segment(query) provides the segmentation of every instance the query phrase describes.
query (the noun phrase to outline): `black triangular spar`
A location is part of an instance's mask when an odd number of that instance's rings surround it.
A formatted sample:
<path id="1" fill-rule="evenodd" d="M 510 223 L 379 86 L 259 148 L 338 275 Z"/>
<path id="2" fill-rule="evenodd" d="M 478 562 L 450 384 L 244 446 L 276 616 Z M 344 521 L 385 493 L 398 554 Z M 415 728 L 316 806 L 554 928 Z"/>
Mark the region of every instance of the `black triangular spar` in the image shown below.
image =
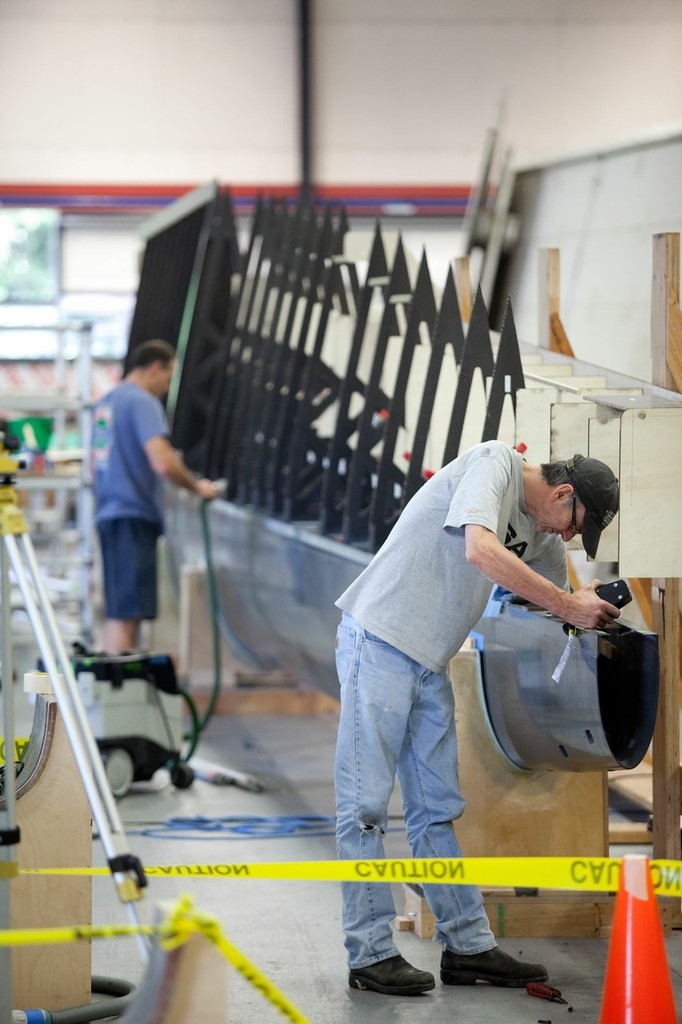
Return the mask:
<path id="1" fill-rule="evenodd" d="M 240 262 L 233 259 L 236 241 L 232 234 L 234 228 L 229 195 L 218 192 L 213 203 L 207 208 L 205 229 L 197 249 L 177 344 L 179 386 L 176 394 L 169 395 L 168 406 L 172 442 L 183 452 L 188 466 L 198 472 L 205 459 L 205 440 L 208 424 L 213 411 L 210 404 L 213 380 L 218 364 L 221 334 L 231 301 L 232 278 Z M 213 367 L 209 377 L 202 373 L 207 366 Z"/>
<path id="2" fill-rule="evenodd" d="M 511 395 L 513 410 L 516 415 L 516 401 L 517 391 L 525 387 L 525 381 L 511 304 L 509 297 L 506 304 L 503 323 L 491 385 L 482 437 L 482 441 L 493 440 L 498 437 L 501 418 L 506 395 Z"/>
<path id="3" fill-rule="evenodd" d="M 315 423 L 339 397 L 342 381 L 334 370 L 323 361 L 321 357 L 331 311 L 336 304 L 339 315 L 348 317 L 356 309 L 360 292 L 355 263 L 340 258 L 329 262 L 325 275 L 324 296 L 312 352 L 305 365 L 289 448 L 288 469 L 284 486 L 284 518 L 314 520 L 319 518 L 323 481 L 327 466 L 329 439 L 318 437 Z M 345 229 L 339 225 L 339 232 Z"/>
<path id="4" fill-rule="evenodd" d="M 383 443 L 377 483 L 372 502 L 370 534 L 370 543 L 373 550 L 377 549 L 387 537 L 401 510 L 405 475 L 395 463 L 395 448 L 400 427 L 405 425 L 406 395 L 409 384 L 415 348 L 420 344 L 420 325 L 425 323 L 430 336 L 434 330 L 436 314 L 436 304 L 426 256 L 423 252 L 413 296 L 409 308 L 406 328 L 394 390 L 388 406 L 389 417 L 383 428 Z"/>
<path id="5" fill-rule="evenodd" d="M 335 533 L 340 529 L 347 481 L 348 465 L 351 455 L 348 439 L 356 429 L 357 418 L 351 418 L 349 412 L 352 399 L 356 393 L 364 393 L 364 386 L 356 374 L 364 343 L 370 307 L 375 288 L 380 288 L 385 296 L 390 281 L 387 261 L 380 227 L 377 221 L 370 255 L 366 278 L 359 295 L 355 324 L 345 375 L 339 387 L 339 405 L 334 436 L 330 442 L 328 454 L 328 469 L 324 480 L 320 516 L 320 529 L 324 534 Z"/>
<path id="6" fill-rule="evenodd" d="M 311 207 L 307 206 L 303 212 L 300 229 L 288 271 L 282 278 L 268 335 L 260 338 L 262 371 L 260 393 L 253 409 L 254 414 L 249 435 L 250 449 L 250 501 L 255 507 L 266 508 L 266 498 L 268 469 L 287 357 L 289 352 L 299 301 L 308 289 L 311 254 L 317 250 L 321 233 L 321 219 L 316 217 Z M 278 337 L 278 325 L 284 317 L 282 336 Z"/>
<path id="7" fill-rule="evenodd" d="M 298 316 L 299 305 L 302 300 L 309 308 L 314 276 L 318 270 L 321 257 L 325 255 L 324 248 L 329 244 L 330 224 L 328 214 L 322 218 L 315 216 L 310 209 L 306 227 L 297 244 L 295 260 L 279 293 L 277 317 L 273 319 L 263 350 L 263 378 L 256 429 L 260 440 L 254 451 L 251 502 L 257 507 L 268 508 L 268 494 L 271 484 L 271 462 L 280 439 L 276 430 L 293 352 L 297 347 L 298 339 L 294 337 L 294 329 Z M 284 315 L 284 298 L 289 302 L 280 337 L 278 337 L 278 322 Z"/>
<path id="8" fill-rule="evenodd" d="M 494 368 L 494 360 L 490 338 L 487 312 L 479 285 L 476 296 L 462 356 L 455 396 L 443 459 L 444 465 L 456 458 L 459 453 L 465 419 L 475 371 L 479 369 L 485 380 L 492 375 Z"/>
<path id="9" fill-rule="evenodd" d="M 342 239 L 337 234 L 330 207 L 327 207 L 319 231 L 316 250 L 310 254 L 308 264 L 308 281 L 304 310 L 297 337 L 291 337 L 290 347 L 283 352 L 282 371 L 278 387 L 280 395 L 270 438 L 270 452 L 266 478 L 266 504 L 269 511 L 279 515 L 283 511 L 285 482 L 290 468 L 291 456 L 290 444 L 298 405 L 301 400 L 302 383 L 310 358 L 306 354 L 306 345 L 315 308 L 319 305 L 323 296 L 323 287 L 327 279 L 325 267 L 332 257 L 338 256 L 342 246 Z"/>
<path id="10" fill-rule="evenodd" d="M 258 464 L 264 391 L 269 374 L 275 341 L 274 337 L 282 312 L 285 296 L 291 291 L 301 248 L 305 243 L 311 224 L 310 210 L 299 206 L 292 211 L 285 207 L 284 222 L 275 221 L 274 230 L 268 237 L 266 250 L 270 263 L 265 289 L 257 298 L 253 312 L 256 327 L 248 326 L 248 348 L 246 354 L 250 364 L 250 375 L 245 388 L 241 389 L 238 398 L 240 405 L 245 405 L 243 423 L 238 441 L 240 449 L 236 472 L 236 491 L 233 498 L 240 503 L 251 503 L 255 468 Z"/>
<path id="11" fill-rule="evenodd" d="M 278 201 L 272 201 L 267 210 L 254 277 L 246 282 L 247 298 L 246 307 L 239 315 L 227 371 L 231 379 L 230 395 L 232 408 L 229 444 L 226 449 L 224 474 L 228 480 L 227 499 L 236 501 L 244 491 L 245 452 L 248 420 L 260 386 L 256 378 L 260 371 L 260 337 L 269 300 L 283 271 L 283 264 L 278 255 L 284 247 L 283 242 L 288 233 L 295 231 L 295 221 L 286 204 Z"/>
<path id="12" fill-rule="evenodd" d="M 377 470 L 377 462 L 371 452 L 382 436 L 386 411 L 390 400 L 381 388 L 381 380 L 389 338 L 399 333 L 396 305 L 401 304 L 408 306 L 412 298 L 412 294 L 402 240 L 399 236 L 381 321 L 378 332 L 370 375 L 364 394 L 364 406 L 360 415 L 357 445 L 351 459 L 343 516 L 343 533 L 348 541 L 357 542 L 366 540 L 369 530 L 369 512 L 373 490 L 373 477 Z"/>
<path id="13" fill-rule="evenodd" d="M 449 267 L 433 334 L 431 353 L 412 448 L 411 456 L 406 476 L 404 502 L 409 501 L 424 482 L 424 458 L 433 417 L 433 413 L 445 351 L 448 345 L 452 345 L 456 367 L 460 367 L 465 341 L 458 297 L 452 268 Z M 430 468 L 436 469 L 441 467 L 435 466 Z"/>
<path id="14" fill-rule="evenodd" d="M 182 409 L 188 398 L 181 388 L 177 410 L 187 423 L 182 446 L 188 466 L 203 476 L 216 477 L 209 465 L 211 448 L 220 410 L 220 395 L 217 385 L 223 378 L 227 343 L 226 325 L 233 323 L 238 299 L 238 283 L 243 275 L 243 257 L 238 249 L 231 200 L 228 192 L 222 192 L 220 206 L 213 221 L 200 288 L 183 375 L 188 372 L 191 385 L 191 403 L 188 409 Z"/>
<path id="15" fill-rule="evenodd" d="M 258 194 L 248 245 L 245 253 L 240 260 L 239 284 L 234 302 L 230 303 L 227 320 L 223 332 L 221 355 L 213 387 L 211 406 L 214 411 L 207 440 L 208 458 L 205 473 L 210 479 L 223 476 L 228 451 L 231 427 L 234 418 L 235 396 L 239 381 L 238 371 L 243 333 L 237 334 L 237 324 L 245 322 L 247 305 L 256 289 L 247 290 L 249 284 L 258 276 L 264 235 L 271 209 Z"/>

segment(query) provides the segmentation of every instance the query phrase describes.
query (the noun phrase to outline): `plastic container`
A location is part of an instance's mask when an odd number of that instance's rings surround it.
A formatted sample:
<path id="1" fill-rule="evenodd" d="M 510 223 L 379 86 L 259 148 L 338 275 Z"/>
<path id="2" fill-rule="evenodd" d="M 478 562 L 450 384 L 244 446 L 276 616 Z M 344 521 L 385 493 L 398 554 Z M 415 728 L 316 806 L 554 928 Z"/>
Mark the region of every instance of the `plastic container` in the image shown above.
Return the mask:
<path id="1" fill-rule="evenodd" d="M 52 417 L 34 417 L 8 420 L 8 432 L 20 440 L 22 449 L 28 451 L 39 451 L 45 453 L 49 446 L 54 426 L 54 421 Z"/>

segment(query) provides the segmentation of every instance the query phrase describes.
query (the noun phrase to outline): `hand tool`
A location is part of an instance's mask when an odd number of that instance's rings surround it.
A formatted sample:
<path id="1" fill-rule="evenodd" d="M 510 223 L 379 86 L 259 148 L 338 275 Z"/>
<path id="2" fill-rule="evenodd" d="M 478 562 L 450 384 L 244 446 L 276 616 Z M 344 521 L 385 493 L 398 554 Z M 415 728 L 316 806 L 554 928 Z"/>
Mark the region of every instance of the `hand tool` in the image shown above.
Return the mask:
<path id="1" fill-rule="evenodd" d="M 548 985 L 540 983 L 531 982 L 526 985 L 526 990 L 529 995 L 539 998 L 558 1003 L 567 1004 L 567 1000 L 562 998 L 560 990 Z"/>
<path id="2" fill-rule="evenodd" d="M 622 607 L 632 601 L 632 594 L 626 581 L 620 579 L 610 583 L 602 584 L 596 588 L 596 592 L 599 597 L 607 601 L 618 608 Z"/>

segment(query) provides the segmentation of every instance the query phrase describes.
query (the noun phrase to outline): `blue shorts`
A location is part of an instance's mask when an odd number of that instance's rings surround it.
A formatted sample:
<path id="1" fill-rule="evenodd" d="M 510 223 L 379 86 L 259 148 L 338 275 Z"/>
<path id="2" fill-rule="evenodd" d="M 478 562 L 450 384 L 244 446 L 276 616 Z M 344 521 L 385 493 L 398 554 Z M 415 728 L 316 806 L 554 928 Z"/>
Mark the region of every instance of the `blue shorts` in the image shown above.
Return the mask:
<path id="1" fill-rule="evenodd" d="M 160 531 L 158 525 L 138 518 L 104 520 L 98 525 L 98 529 L 102 558 L 103 583 L 106 619 L 131 620 L 155 619 L 157 615 L 157 542 Z"/>

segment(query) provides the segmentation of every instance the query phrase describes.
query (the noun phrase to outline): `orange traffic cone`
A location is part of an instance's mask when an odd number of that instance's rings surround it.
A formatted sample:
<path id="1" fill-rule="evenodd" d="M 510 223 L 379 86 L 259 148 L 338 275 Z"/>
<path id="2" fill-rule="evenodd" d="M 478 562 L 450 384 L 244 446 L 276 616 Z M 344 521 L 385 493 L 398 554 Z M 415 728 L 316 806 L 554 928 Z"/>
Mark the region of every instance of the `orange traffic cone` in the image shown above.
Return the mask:
<path id="1" fill-rule="evenodd" d="M 608 956 L 599 1024 L 678 1024 L 662 928 L 652 884 L 648 858 L 643 856 L 627 856 L 623 858 Z"/>

